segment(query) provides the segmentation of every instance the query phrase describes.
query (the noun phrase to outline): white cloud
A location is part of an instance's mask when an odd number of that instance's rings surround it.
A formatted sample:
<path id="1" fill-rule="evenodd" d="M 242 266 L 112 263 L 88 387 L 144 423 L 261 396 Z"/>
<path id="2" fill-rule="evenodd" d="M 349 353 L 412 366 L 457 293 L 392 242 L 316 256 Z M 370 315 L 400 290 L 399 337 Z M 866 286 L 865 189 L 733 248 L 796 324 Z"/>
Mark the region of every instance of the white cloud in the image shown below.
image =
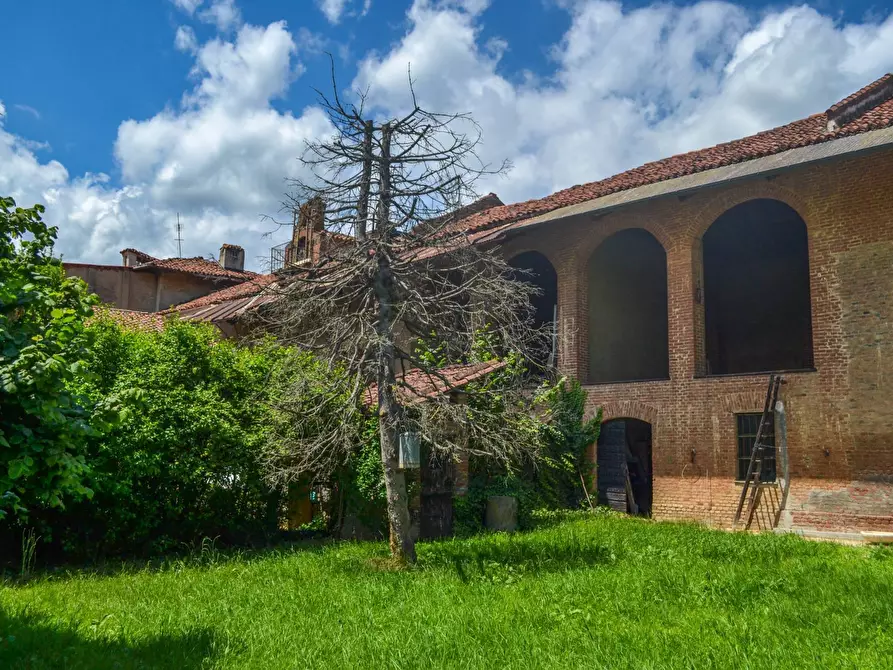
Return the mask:
<path id="1" fill-rule="evenodd" d="M 601 0 L 568 0 L 569 28 L 548 54 L 550 73 L 538 76 L 507 72 L 503 54 L 532 46 L 480 33 L 487 3 L 480 0 L 417 0 L 409 11 L 406 34 L 389 49 L 365 55 L 352 88 L 370 88 L 370 101 L 379 111 L 398 112 L 408 106 L 407 69 L 409 62 L 422 103 L 438 111 L 471 111 L 484 130 L 483 158 L 495 164 L 507 157 L 517 166 L 508 178 L 481 185 L 509 201 L 538 196 L 569 185 L 598 179 L 653 159 L 735 138 L 819 111 L 893 68 L 893 17 L 845 25 L 806 6 L 755 15 L 735 5 L 710 1 L 682 7 L 661 4 L 632 10 Z M 60 162 L 37 157 L 33 141 L 16 135 L 0 102 L 0 193 L 13 195 L 21 203 L 46 202 L 48 222 L 60 225 L 59 249 L 70 260 L 119 263 L 118 250 L 131 245 L 162 256 L 175 254 L 173 227 L 179 211 L 184 227 L 184 254 L 207 255 L 225 241 L 244 245 L 250 263 L 274 242 L 260 237 L 271 226 L 259 217 L 278 212 L 287 176 L 296 176 L 305 141 L 331 131 L 321 111 L 313 106 L 295 114 L 277 111 L 270 103 L 285 94 L 302 69 L 298 55 L 318 42 L 304 30 L 291 31 L 281 22 L 262 27 L 245 25 L 232 35 L 197 44 L 186 31 L 174 41 L 194 55 L 193 83 L 180 101 L 149 118 L 123 121 L 114 149 L 124 185 L 116 186 L 103 174 L 70 175 Z M 192 0 L 188 7 L 199 14 L 210 6 Z"/>
<path id="2" fill-rule="evenodd" d="M 344 16 L 352 16 L 365 17 L 369 12 L 372 5 L 372 0 L 363 0 L 361 7 L 357 10 L 350 10 L 350 7 L 354 5 L 355 0 L 315 0 L 318 7 L 330 23 L 334 25 L 338 24 Z"/>
<path id="3" fill-rule="evenodd" d="M 48 223 L 60 225 L 58 249 L 68 260 L 119 263 L 119 249 L 131 246 L 159 255 L 175 255 L 173 226 L 179 212 L 184 228 L 184 255 L 208 255 L 226 241 L 246 246 L 247 261 L 260 269 L 257 257 L 266 255 L 274 240 L 262 237 L 273 225 L 260 217 L 277 214 L 286 188 L 285 177 L 296 176 L 305 142 L 331 131 L 322 111 L 310 107 L 298 116 L 273 110 L 269 101 L 284 93 L 300 67 L 294 61 L 297 47 L 283 22 L 264 27 L 244 26 L 231 43 L 215 38 L 197 49 L 194 73 L 198 80 L 179 108 L 169 108 L 146 120 L 129 120 L 121 124 L 115 149 L 125 185 L 116 189 L 105 174 L 88 174 L 74 179 L 58 161 L 41 162 L 27 146 L 27 142 L 3 126 L 4 118 L 0 114 L 0 193 L 13 195 L 20 204 L 46 203 Z"/>
<path id="4" fill-rule="evenodd" d="M 237 28 L 241 25 L 241 13 L 239 9 L 235 4 L 235 0 L 213 0 L 210 6 L 206 9 L 199 13 L 198 17 L 202 22 L 214 25 L 219 31 L 224 32 Z"/>
<path id="5" fill-rule="evenodd" d="M 484 184 L 508 200 L 526 199 L 578 183 L 595 180 L 654 159 L 750 134 L 821 110 L 893 67 L 893 17 L 873 23 L 843 25 L 805 5 L 760 17 L 729 3 L 708 1 L 685 7 L 661 4 L 632 10 L 603 0 L 577 0 L 560 3 L 570 12 L 571 26 L 552 50 L 554 72 L 547 78 L 505 76 L 501 60 L 504 49 L 529 49 L 528 45 L 504 43 L 495 49 L 481 38 L 480 13 L 487 5 L 477 0 L 416 0 L 408 12 L 409 27 L 401 41 L 385 53 L 371 53 L 362 61 L 354 87 L 370 87 L 372 103 L 389 112 L 400 111 L 407 102 L 407 64 L 411 64 L 417 92 L 425 105 L 439 111 L 470 111 L 484 129 L 483 156 L 491 162 L 511 158 L 516 166 L 507 179 Z"/>
<path id="6" fill-rule="evenodd" d="M 175 47 L 180 51 L 191 53 L 196 51 L 198 44 L 196 36 L 192 28 L 188 26 L 178 26 L 175 36 Z"/>
<path id="7" fill-rule="evenodd" d="M 337 24 L 340 20 L 341 16 L 344 11 L 347 4 L 347 0 L 318 0 L 318 5 L 320 9 L 326 17 L 330 23 Z"/>
<path id="8" fill-rule="evenodd" d="M 190 16 L 194 14 L 198 7 L 202 5 L 203 0 L 171 0 L 180 10 L 186 13 Z"/>
<path id="9" fill-rule="evenodd" d="M 40 112 L 35 108 L 25 104 L 14 104 L 13 107 L 18 110 L 26 113 L 30 115 L 39 120 L 41 116 Z"/>

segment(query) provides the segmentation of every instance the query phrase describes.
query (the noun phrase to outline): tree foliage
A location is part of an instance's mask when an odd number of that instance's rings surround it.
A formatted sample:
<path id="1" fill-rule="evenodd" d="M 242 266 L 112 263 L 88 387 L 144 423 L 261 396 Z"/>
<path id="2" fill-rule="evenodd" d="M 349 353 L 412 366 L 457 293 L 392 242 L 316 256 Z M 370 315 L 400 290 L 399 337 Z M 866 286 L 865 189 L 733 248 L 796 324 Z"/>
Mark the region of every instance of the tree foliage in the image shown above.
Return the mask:
<path id="1" fill-rule="evenodd" d="M 587 456 L 590 448 L 598 439 L 601 421 L 601 412 L 587 419 L 585 415 L 585 392 L 576 380 L 562 379 L 555 383 L 542 386 L 538 395 L 538 406 L 541 410 L 535 421 L 537 451 L 535 460 L 523 463 L 518 467 L 511 467 L 478 457 L 470 461 L 470 481 L 467 495 L 454 500 L 457 535 L 466 535 L 482 530 L 487 499 L 495 495 L 509 495 L 518 498 L 519 523 L 522 528 L 529 527 L 532 521 L 532 513 L 538 510 L 574 509 L 591 504 L 586 492 L 592 490 L 594 467 Z"/>
<path id="2" fill-rule="evenodd" d="M 84 482 L 88 467 L 83 454 L 87 439 L 108 421 L 110 406 L 89 404 L 71 387 L 83 374 L 89 338 L 84 330 L 84 319 L 90 315 L 95 299 L 81 280 L 66 277 L 60 261 L 51 255 L 57 228 L 48 226 L 40 219 L 45 207 L 38 205 L 28 209 L 17 207 L 11 198 L 0 198 L 0 520 L 9 514 L 22 518 L 35 506 L 60 507 L 66 498 L 75 499 L 92 494 Z"/>
<path id="3" fill-rule="evenodd" d="M 161 332 L 126 329 L 102 314 L 88 328 L 94 343 L 85 362 L 93 374 L 80 382 L 76 392 L 99 404 L 114 396 L 120 404 L 120 423 L 105 434 L 91 437 L 84 454 L 90 469 L 88 481 L 93 493 L 92 499 L 31 520 L 45 540 L 71 557 L 90 558 L 119 554 L 140 555 L 157 553 L 208 537 L 227 543 L 263 541 L 278 530 L 278 496 L 263 481 L 258 458 L 259 445 L 265 440 L 271 419 L 268 407 L 270 380 L 280 362 L 290 353 L 268 340 L 248 348 L 222 338 L 213 326 L 170 319 Z"/>

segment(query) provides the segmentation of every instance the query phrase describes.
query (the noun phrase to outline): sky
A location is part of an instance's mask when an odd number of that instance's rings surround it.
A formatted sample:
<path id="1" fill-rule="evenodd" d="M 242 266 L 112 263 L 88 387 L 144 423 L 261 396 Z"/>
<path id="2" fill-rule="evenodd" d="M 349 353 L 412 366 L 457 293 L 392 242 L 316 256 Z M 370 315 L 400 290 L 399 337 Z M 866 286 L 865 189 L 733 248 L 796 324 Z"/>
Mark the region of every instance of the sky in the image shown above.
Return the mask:
<path id="1" fill-rule="evenodd" d="M 46 204 L 45 221 L 60 228 L 56 250 L 67 261 L 120 264 L 120 250 L 130 246 L 161 257 L 177 256 L 175 224 L 180 216 L 183 256 L 217 256 L 221 243 L 243 245 L 248 268 L 263 271 L 272 245 L 288 239 L 282 203 L 291 178 L 305 174 L 299 160 L 307 143 L 332 132 L 313 90 L 331 88 L 329 53 L 333 57 L 339 91 L 348 98 L 365 90 L 372 115 L 398 115 L 408 103 L 408 68 L 422 104 L 433 111 L 471 113 L 483 130 L 482 156 L 494 165 L 509 159 L 513 169 L 478 186 L 510 202 L 540 197 L 561 188 L 600 179 L 648 161 L 734 139 L 822 111 L 893 68 L 893 12 L 890 4 L 858 0 L 816 0 L 811 4 L 700 1 L 677 4 L 596 0 L 82 0 L 0 0 L 5 27 L 0 46 L 0 194 L 13 196 L 19 205 Z"/>

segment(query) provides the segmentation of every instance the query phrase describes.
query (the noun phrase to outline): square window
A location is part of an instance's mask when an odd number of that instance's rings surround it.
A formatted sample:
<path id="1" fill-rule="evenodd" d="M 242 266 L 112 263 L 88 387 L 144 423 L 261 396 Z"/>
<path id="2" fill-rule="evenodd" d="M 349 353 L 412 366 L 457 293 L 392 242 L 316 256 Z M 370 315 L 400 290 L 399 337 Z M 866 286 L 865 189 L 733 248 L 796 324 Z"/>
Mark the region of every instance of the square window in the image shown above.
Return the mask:
<path id="1" fill-rule="evenodd" d="M 742 481 L 746 478 L 752 452 L 763 413 L 744 413 L 736 415 L 737 427 L 737 479 Z M 765 447 L 763 453 L 760 480 L 764 482 L 774 482 L 776 478 L 776 455 L 774 431 L 774 413 L 769 413 L 767 425 L 764 429 L 763 443 Z"/>

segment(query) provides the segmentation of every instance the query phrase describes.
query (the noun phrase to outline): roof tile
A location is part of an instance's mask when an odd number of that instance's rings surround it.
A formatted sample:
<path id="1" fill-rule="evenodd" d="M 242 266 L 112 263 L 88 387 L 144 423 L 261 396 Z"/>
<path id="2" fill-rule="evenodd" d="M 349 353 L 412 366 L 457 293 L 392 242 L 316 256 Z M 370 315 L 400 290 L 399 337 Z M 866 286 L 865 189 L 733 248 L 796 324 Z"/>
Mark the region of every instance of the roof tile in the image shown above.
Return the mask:
<path id="1" fill-rule="evenodd" d="M 250 280 L 237 285 L 228 287 L 166 310 L 166 313 L 180 312 L 213 305 L 228 301 L 252 296 L 260 293 L 277 279 L 276 274 L 267 274 L 263 275 L 256 275 Z"/>
<path id="2" fill-rule="evenodd" d="M 238 271 L 225 268 L 215 261 L 211 261 L 201 257 L 187 258 L 154 259 L 136 266 L 135 270 L 141 270 L 155 268 L 188 273 L 203 276 L 246 280 L 258 276 L 258 274 L 250 271 Z"/>
<path id="3" fill-rule="evenodd" d="M 412 369 L 398 379 L 397 398 L 405 405 L 414 405 L 461 387 L 505 366 L 505 361 L 487 361 L 478 363 L 464 364 L 457 364 L 446 366 L 434 372 L 425 371 L 417 368 Z M 371 384 L 364 394 L 364 405 L 369 406 L 374 405 L 377 397 L 377 384 Z"/>
<path id="4" fill-rule="evenodd" d="M 835 130 L 828 130 L 829 114 L 839 114 L 841 110 L 888 84 L 893 76 L 888 74 L 831 107 L 828 112 L 813 115 L 803 119 L 747 137 L 652 162 L 599 181 L 573 186 L 545 197 L 509 205 L 492 207 L 450 224 L 447 229 L 452 232 L 474 232 L 536 216 L 561 208 L 614 193 L 678 177 L 689 175 L 851 135 L 893 126 L 893 100 L 884 100 L 864 111 Z"/>

